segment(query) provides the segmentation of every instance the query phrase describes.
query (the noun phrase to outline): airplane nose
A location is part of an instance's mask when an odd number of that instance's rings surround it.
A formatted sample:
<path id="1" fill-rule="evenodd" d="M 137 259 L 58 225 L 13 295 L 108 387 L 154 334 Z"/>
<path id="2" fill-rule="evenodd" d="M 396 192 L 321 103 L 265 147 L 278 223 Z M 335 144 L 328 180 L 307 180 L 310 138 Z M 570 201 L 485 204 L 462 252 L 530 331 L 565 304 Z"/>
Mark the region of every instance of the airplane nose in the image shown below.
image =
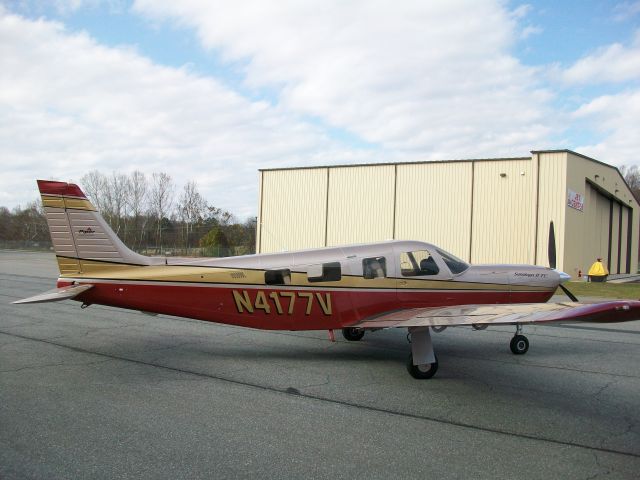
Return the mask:
<path id="1" fill-rule="evenodd" d="M 557 270 L 555 270 L 558 274 L 560 278 L 560 282 L 563 283 L 571 279 L 571 276 L 568 274 L 564 272 Z"/>

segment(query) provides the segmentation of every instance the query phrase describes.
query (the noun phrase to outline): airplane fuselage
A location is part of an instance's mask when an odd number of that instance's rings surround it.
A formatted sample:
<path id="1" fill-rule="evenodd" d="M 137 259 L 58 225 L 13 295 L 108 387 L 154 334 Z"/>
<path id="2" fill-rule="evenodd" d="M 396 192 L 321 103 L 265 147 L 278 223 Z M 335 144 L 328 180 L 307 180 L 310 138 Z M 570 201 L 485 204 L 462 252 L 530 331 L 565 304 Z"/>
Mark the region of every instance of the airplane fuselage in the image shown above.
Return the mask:
<path id="1" fill-rule="evenodd" d="M 457 259 L 453 267 L 462 271 L 454 274 L 435 246 L 420 242 L 394 241 L 368 245 L 328 248 L 289 253 L 255 255 L 217 259 L 186 259 L 156 258 L 153 265 L 127 265 L 95 260 L 80 260 L 82 273 L 60 276 L 57 287 L 80 283 L 91 283 L 94 287 L 76 298 L 87 304 L 99 304 L 262 329 L 307 330 L 341 329 L 377 314 L 400 309 L 471 304 L 544 303 L 552 296 L 559 282 L 558 272 L 548 268 L 525 265 L 463 265 Z M 415 257 L 426 256 L 427 251 L 432 265 L 431 270 L 421 270 Z M 368 273 L 367 268 L 372 261 L 379 267 L 378 275 Z"/>

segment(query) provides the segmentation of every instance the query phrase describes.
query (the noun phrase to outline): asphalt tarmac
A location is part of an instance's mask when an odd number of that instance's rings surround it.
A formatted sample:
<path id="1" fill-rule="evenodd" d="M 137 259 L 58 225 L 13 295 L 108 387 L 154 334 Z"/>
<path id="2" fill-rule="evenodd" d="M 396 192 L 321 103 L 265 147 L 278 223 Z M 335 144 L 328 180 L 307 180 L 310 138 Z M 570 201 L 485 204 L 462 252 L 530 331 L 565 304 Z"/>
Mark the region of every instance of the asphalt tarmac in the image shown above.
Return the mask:
<path id="1" fill-rule="evenodd" d="M 361 342 L 328 342 L 327 332 L 266 332 L 98 306 L 83 309 L 74 301 L 32 305 L 10 305 L 12 301 L 54 288 L 57 271 L 53 254 L 0 251 L 0 478 L 329 478 L 547 479 L 638 478 L 640 470 L 640 322 L 601 326 L 589 324 L 524 328 L 532 346 L 526 356 L 512 356 L 508 347 L 514 329 L 500 326 L 481 331 L 453 327 L 433 337 L 440 364 L 436 378 L 425 381 L 414 380 L 404 369 L 409 347 L 402 329 L 368 333 Z"/>

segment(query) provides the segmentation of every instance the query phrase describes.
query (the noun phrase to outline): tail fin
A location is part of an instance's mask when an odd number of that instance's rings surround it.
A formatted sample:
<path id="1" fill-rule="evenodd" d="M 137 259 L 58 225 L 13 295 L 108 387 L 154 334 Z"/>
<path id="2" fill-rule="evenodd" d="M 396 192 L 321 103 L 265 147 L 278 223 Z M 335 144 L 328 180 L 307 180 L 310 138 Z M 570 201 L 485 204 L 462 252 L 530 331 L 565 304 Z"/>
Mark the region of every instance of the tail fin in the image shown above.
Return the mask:
<path id="1" fill-rule="evenodd" d="M 92 260 L 119 264 L 148 265 L 151 259 L 133 252 L 120 240 L 77 185 L 63 182 L 38 180 L 38 186 L 41 196 L 55 252 L 58 259 L 59 268 L 62 275 L 68 275 L 76 273 L 83 273 L 84 263 L 80 260 Z"/>

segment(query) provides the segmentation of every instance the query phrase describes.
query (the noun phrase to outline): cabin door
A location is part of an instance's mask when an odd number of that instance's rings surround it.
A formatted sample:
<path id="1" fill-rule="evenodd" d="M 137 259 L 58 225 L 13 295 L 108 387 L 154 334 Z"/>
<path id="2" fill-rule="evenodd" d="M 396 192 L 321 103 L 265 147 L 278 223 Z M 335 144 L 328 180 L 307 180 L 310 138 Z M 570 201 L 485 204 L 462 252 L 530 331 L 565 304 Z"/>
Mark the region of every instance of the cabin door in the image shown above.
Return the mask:
<path id="1" fill-rule="evenodd" d="M 449 282 L 452 278 L 450 271 L 438 254 L 433 254 L 426 249 L 410 251 L 395 248 L 396 275 L 396 293 L 400 308 L 415 308 L 450 304 L 452 299 L 449 299 L 448 288 L 451 286 Z"/>

